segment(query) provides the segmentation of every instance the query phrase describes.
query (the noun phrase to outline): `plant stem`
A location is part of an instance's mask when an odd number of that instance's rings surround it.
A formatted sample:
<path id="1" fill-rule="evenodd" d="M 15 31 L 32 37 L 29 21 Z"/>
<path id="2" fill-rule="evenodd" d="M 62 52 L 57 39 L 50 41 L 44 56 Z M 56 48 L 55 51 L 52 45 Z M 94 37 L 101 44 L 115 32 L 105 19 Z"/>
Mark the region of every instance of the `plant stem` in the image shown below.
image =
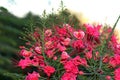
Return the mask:
<path id="1" fill-rule="evenodd" d="M 111 32 L 108 37 L 107 42 L 108 43 L 109 42 L 112 35 L 115 29 L 118 22 L 120 18 L 120 14 L 119 16 L 113 27 Z"/>
<path id="2" fill-rule="evenodd" d="M 50 80 L 50 77 L 48 77 L 47 80 Z"/>

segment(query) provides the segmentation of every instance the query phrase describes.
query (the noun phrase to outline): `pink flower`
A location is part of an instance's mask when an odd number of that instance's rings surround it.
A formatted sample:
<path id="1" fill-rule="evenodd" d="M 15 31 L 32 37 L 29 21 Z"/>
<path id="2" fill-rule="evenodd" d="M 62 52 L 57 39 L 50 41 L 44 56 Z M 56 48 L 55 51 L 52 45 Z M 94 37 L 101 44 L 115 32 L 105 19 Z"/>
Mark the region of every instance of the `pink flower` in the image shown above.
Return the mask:
<path id="1" fill-rule="evenodd" d="M 43 66 L 44 61 L 44 57 L 39 55 L 40 56 L 34 56 L 32 60 L 32 65 L 35 66 L 39 66 L 40 65 L 41 67 L 41 63 Z"/>
<path id="2" fill-rule="evenodd" d="M 32 63 L 30 59 L 28 58 L 24 58 L 26 59 L 21 59 L 18 64 L 18 66 L 22 68 L 23 69 L 27 67 L 28 65 L 29 67 L 31 63 Z"/>
<path id="3" fill-rule="evenodd" d="M 51 66 L 45 66 L 44 69 L 44 71 L 47 75 L 49 77 L 55 72 L 55 68 Z"/>
<path id="4" fill-rule="evenodd" d="M 72 33 L 73 33 L 74 29 L 73 27 L 72 27 L 68 24 L 63 24 L 63 27 L 66 27 L 69 32 Z"/>
<path id="5" fill-rule="evenodd" d="M 57 48 L 60 50 L 58 51 L 62 51 L 61 52 L 66 50 L 66 47 L 61 45 L 62 44 L 58 43 Z"/>
<path id="6" fill-rule="evenodd" d="M 52 34 L 52 30 L 51 29 L 47 29 L 45 32 L 45 36 L 51 36 Z"/>
<path id="7" fill-rule="evenodd" d="M 81 65 L 86 66 L 84 67 L 88 67 L 88 66 L 87 62 L 85 58 L 81 58 L 80 62 L 81 60 Z"/>
<path id="8" fill-rule="evenodd" d="M 41 54 L 42 53 L 41 48 L 42 47 L 38 47 L 38 46 L 34 48 L 35 52 L 39 54 Z"/>
<path id="9" fill-rule="evenodd" d="M 61 55 L 61 59 L 64 60 L 69 59 L 67 58 L 71 58 L 70 57 L 67 52 L 63 51 Z"/>
<path id="10" fill-rule="evenodd" d="M 114 35 L 111 36 L 111 40 L 114 46 L 115 45 L 118 43 L 117 37 Z"/>
<path id="11" fill-rule="evenodd" d="M 99 38 L 100 34 L 99 29 L 99 27 L 95 27 L 95 26 L 88 24 L 83 25 L 87 28 L 86 29 L 87 40 L 90 42 L 100 43 Z"/>
<path id="12" fill-rule="evenodd" d="M 52 41 L 47 41 L 45 44 L 45 48 L 47 49 L 51 48 L 52 44 Z"/>
<path id="13" fill-rule="evenodd" d="M 62 44 L 66 46 L 69 45 L 69 44 L 71 40 L 70 38 L 65 38 L 67 39 L 63 39 L 65 40 L 61 42 Z"/>
<path id="14" fill-rule="evenodd" d="M 56 30 L 59 36 L 66 36 L 67 35 L 67 31 L 66 27 L 64 27 L 60 28 L 56 26 Z"/>
<path id="15" fill-rule="evenodd" d="M 80 59 L 81 60 L 80 56 L 77 56 L 71 60 L 73 61 L 76 66 L 77 64 L 77 66 L 81 64 L 81 63 Z"/>
<path id="16" fill-rule="evenodd" d="M 32 60 L 32 65 L 37 66 L 43 67 L 47 65 L 46 64 L 44 61 L 44 57 L 39 55 L 40 56 L 34 56 L 34 58 Z"/>
<path id="17" fill-rule="evenodd" d="M 84 75 L 84 72 L 83 71 L 79 71 L 79 75 Z"/>
<path id="18" fill-rule="evenodd" d="M 111 57 L 109 63 L 112 67 L 116 67 L 117 65 L 117 63 L 114 57 Z"/>
<path id="19" fill-rule="evenodd" d="M 110 62 L 109 61 L 109 56 L 107 55 L 106 54 L 103 58 L 103 62 L 106 63 Z"/>
<path id="20" fill-rule="evenodd" d="M 70 28 L 72 26 L 68 24 L 63 24 L 63 28 L 64 27 Z"/>
<path id="21" fill-rule="evenodd" d="M 70 61 L 67 61 L 64 65 L 64 69 L 67 71 L 65 72 L 77 74 L 79 70 L 78 69 L 78 68 L 71 59 Z"/>
<path id="22" fill-rule="evenodd" d="M 65 72 L 61 78 L 61 80 L 76 80 L 77 75 L 73 74 L 74 73 Z"/>
<path id="23" fill-rule="evenodd" d="M 54 55 L 53 60 L 57 60 L 57 56 L 55 56 Z"/>
<path id="24" fill-rule="evenodd" d="M 63 64 L 65 64 L 68 60 L 70 57 L 67 52 L 63 51 L 61 55 L 61 61 L 59 61 Z"/>
<path id="25" fill-rule="evenodd" d="M 25 46 L 19 46 L 20 49 L 25 49 Z"/>
<path id="26" fill-rule="evenodd" d="M 116 61 L 117 65 L 120 65 L 120 54 L 115 54 L 114 57 Z"/>
<path id="27" fill-rule="evenodd" d="M 38 75 L 40 74 L 34 71 L 33 73 L 28 73 L 28 74 L 25 79 L 26 80 L 39 80 L 40 75 Z"/>
<path id="28" fill-rule="evenodd" d="M 115 74 L 114 79 L 116 80 L 120 80 L 120 68 L 117 68 L 114 72 L 114 76 Z"/>
<path id="29" fill-rule="evenodd" d="M 100 30 L 102 26 L 102 24 L 98 24 L 94 26 L 96 27 L 95 28 L 98 30 Z"/>
<path id="30" fill-rule="evenodd" d="M 73 32 L 74 37 L 78 39 L 84 39 L 82 38 L 86 35 L 85 34 L 83 31 L 80 30 L 78 31 Z"/>
<path id="31" fill-rule="evenodd" d="M 81 65 L 87 67 L 88 66 L 87 62 L 85 58 L 81 58 L 78 56 L 76 56 L 76 57 L 72 59 L 75 65 Z"/>
<path id="32" fill-rule="evenodd" d="M 92 25 L 88 24 L 85 24 L 86 29 L 86 33 L 90 35 L 95 37 L 99 37 L 100 33 L 99 32 L 100 28 L 99 25 L 96 27 Z"/>
<path id="33" fill-rule="evenodd" d="M 92 57 L 92 51 L 88 51 L 90 52 L 85 53 L 85 57 L 88 59 L 91 59 Z"/>
<path id="34" fill-rule="evenodd" d="M 99 53 L 100 54 L 97 50 L 97 52 L 95 52 L 94 60 L 96 60 L 100 58 L 100 57 Z"/>
<path id="35" fill-rule="evenodd" d="M 36 39 L 40 38 L 40 35 L 37 31 L 33 33 L 34 38 Z"/>
<path id="36" fill-rule="evenodd" d="M 114 48 L 114 52 L 115 54 L 119 54 L 120 50 L 120 43 L 118 44 L 116 44 Z"/>
<path id="37" fill-rule="evenodd" d="M 120 65 L 120 55 L 119 54 L 115 54 L 114 57 L 111 57 L 109 63 L 112 67 L 116 67 L 116 66 Z"/>
<path id="38" fill-rule="evenodd" d="M 23 48 L 20 52 L 21 55 L 25 57 L 30 57 L 32 54 L 33 53 L 24 49 Z"/>
<path id="39" fill-rule="evenodd" d="M 84 46 L 83 41 L 81 40 L 75 40 L 77 41 L 73 41 L 72 46 L 74 48 L 79 51 L 81 51 L 82 48 L 83 50 Z"/>
<path id="40" fill-rule="evenodd" d="M 111 76 L 107 75 L 106 78 L 106 80 L 111 80 Z"/>
<path id="41" fill-rule="evenodd" d="M 54 55 L 56 53 L 52 50 L 47 50 L 46 53 L 49 58 L 52 58 Z"/>

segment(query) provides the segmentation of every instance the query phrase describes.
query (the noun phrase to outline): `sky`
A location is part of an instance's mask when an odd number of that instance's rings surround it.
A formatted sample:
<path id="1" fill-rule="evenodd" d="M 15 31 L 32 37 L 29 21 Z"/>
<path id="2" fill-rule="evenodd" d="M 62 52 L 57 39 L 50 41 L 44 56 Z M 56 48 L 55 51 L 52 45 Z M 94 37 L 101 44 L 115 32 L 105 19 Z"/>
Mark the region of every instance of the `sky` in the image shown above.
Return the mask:
<path id="1" fill-rule="evenodd" d="M 120 14 L 120 4 L 119 6 L 120 1 L 118 0 L 63 0 L 63 2 L 66 7 L 67 8 L 73 12 L 71 13 L 78 14 L 82 13 L 84 17 L 88 19 L 88 22 L 93 22 L 95 21 L 101 23 L 106 23 L 112 25 L 114 24 L 117 18 Z M 34 14 L 41 15 L 45 9 L 47 13 L 51 13 L 52 12 L 52 8 L 54 8 L 54 11 L 57 11 L 58 7 L 59 8 L 61 0 L 0 0 L 0 6 L 2 6 L 6 7 L 9 11 L 10 12 L 19 17 L 22 17 L 30 11 L 34 13 Z M 120 22 L 119 20 L 119 24 L 120 26 Z"/>

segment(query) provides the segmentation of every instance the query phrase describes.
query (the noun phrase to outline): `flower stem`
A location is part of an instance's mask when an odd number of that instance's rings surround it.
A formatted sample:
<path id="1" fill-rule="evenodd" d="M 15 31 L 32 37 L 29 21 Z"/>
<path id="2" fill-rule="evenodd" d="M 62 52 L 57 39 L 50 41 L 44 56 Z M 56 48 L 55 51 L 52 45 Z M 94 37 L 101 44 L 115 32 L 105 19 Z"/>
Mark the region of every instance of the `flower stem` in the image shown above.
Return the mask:
<path id="1" fill-rule="evenodd" d="M 109 42 L 112 35 L 115 29 L 118 22 L 120 18 L 120 14 L 119 16 L 113 27 L 111 32 L 108 37 L 107 42 L 108 43 Z"/>

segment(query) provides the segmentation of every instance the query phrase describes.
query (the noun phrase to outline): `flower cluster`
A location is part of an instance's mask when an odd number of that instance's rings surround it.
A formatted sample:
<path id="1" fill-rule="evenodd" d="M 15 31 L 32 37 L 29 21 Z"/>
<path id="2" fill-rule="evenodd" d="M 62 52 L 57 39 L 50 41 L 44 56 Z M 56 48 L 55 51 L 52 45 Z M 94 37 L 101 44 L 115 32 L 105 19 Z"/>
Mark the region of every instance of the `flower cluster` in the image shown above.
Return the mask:
<path id="1" fill-rule="evenodd" d="M 47 80 L 102 80 L 100 79 L 112 80 L 110 79 L 120 80 L 120 67 L 119 69 L 120 63 L 120 45 L 115 35 L 113 33 L 111 36 L 109 41 L 109 33 L 113 30 L 109 28 L 102 28 L 102 25 L 98 25 L 84 24 L 83 28 L 76 29 L 68 24 L 65 24 L 61 26 L 63 27 L 58 26 L 54 26 L 54 27 L 41 30 L 42 29 L 35 29 L 34 32 L 28 35 L 29 39 L 29 41 L 25 44 L 29 47 L 23 47 L 25 46 L 20 47 L 21 49 L 19 53 L 23 58 L 18 62 L 18 66 L 24 69 L 28 67 L 33 66 L 37 68 L 37 70 L 32 73 L 27 72 L 29 73 L 28 74 L 25 79 L 26 80 L 36 80 L 43 79 L 43 78 Z"/>

